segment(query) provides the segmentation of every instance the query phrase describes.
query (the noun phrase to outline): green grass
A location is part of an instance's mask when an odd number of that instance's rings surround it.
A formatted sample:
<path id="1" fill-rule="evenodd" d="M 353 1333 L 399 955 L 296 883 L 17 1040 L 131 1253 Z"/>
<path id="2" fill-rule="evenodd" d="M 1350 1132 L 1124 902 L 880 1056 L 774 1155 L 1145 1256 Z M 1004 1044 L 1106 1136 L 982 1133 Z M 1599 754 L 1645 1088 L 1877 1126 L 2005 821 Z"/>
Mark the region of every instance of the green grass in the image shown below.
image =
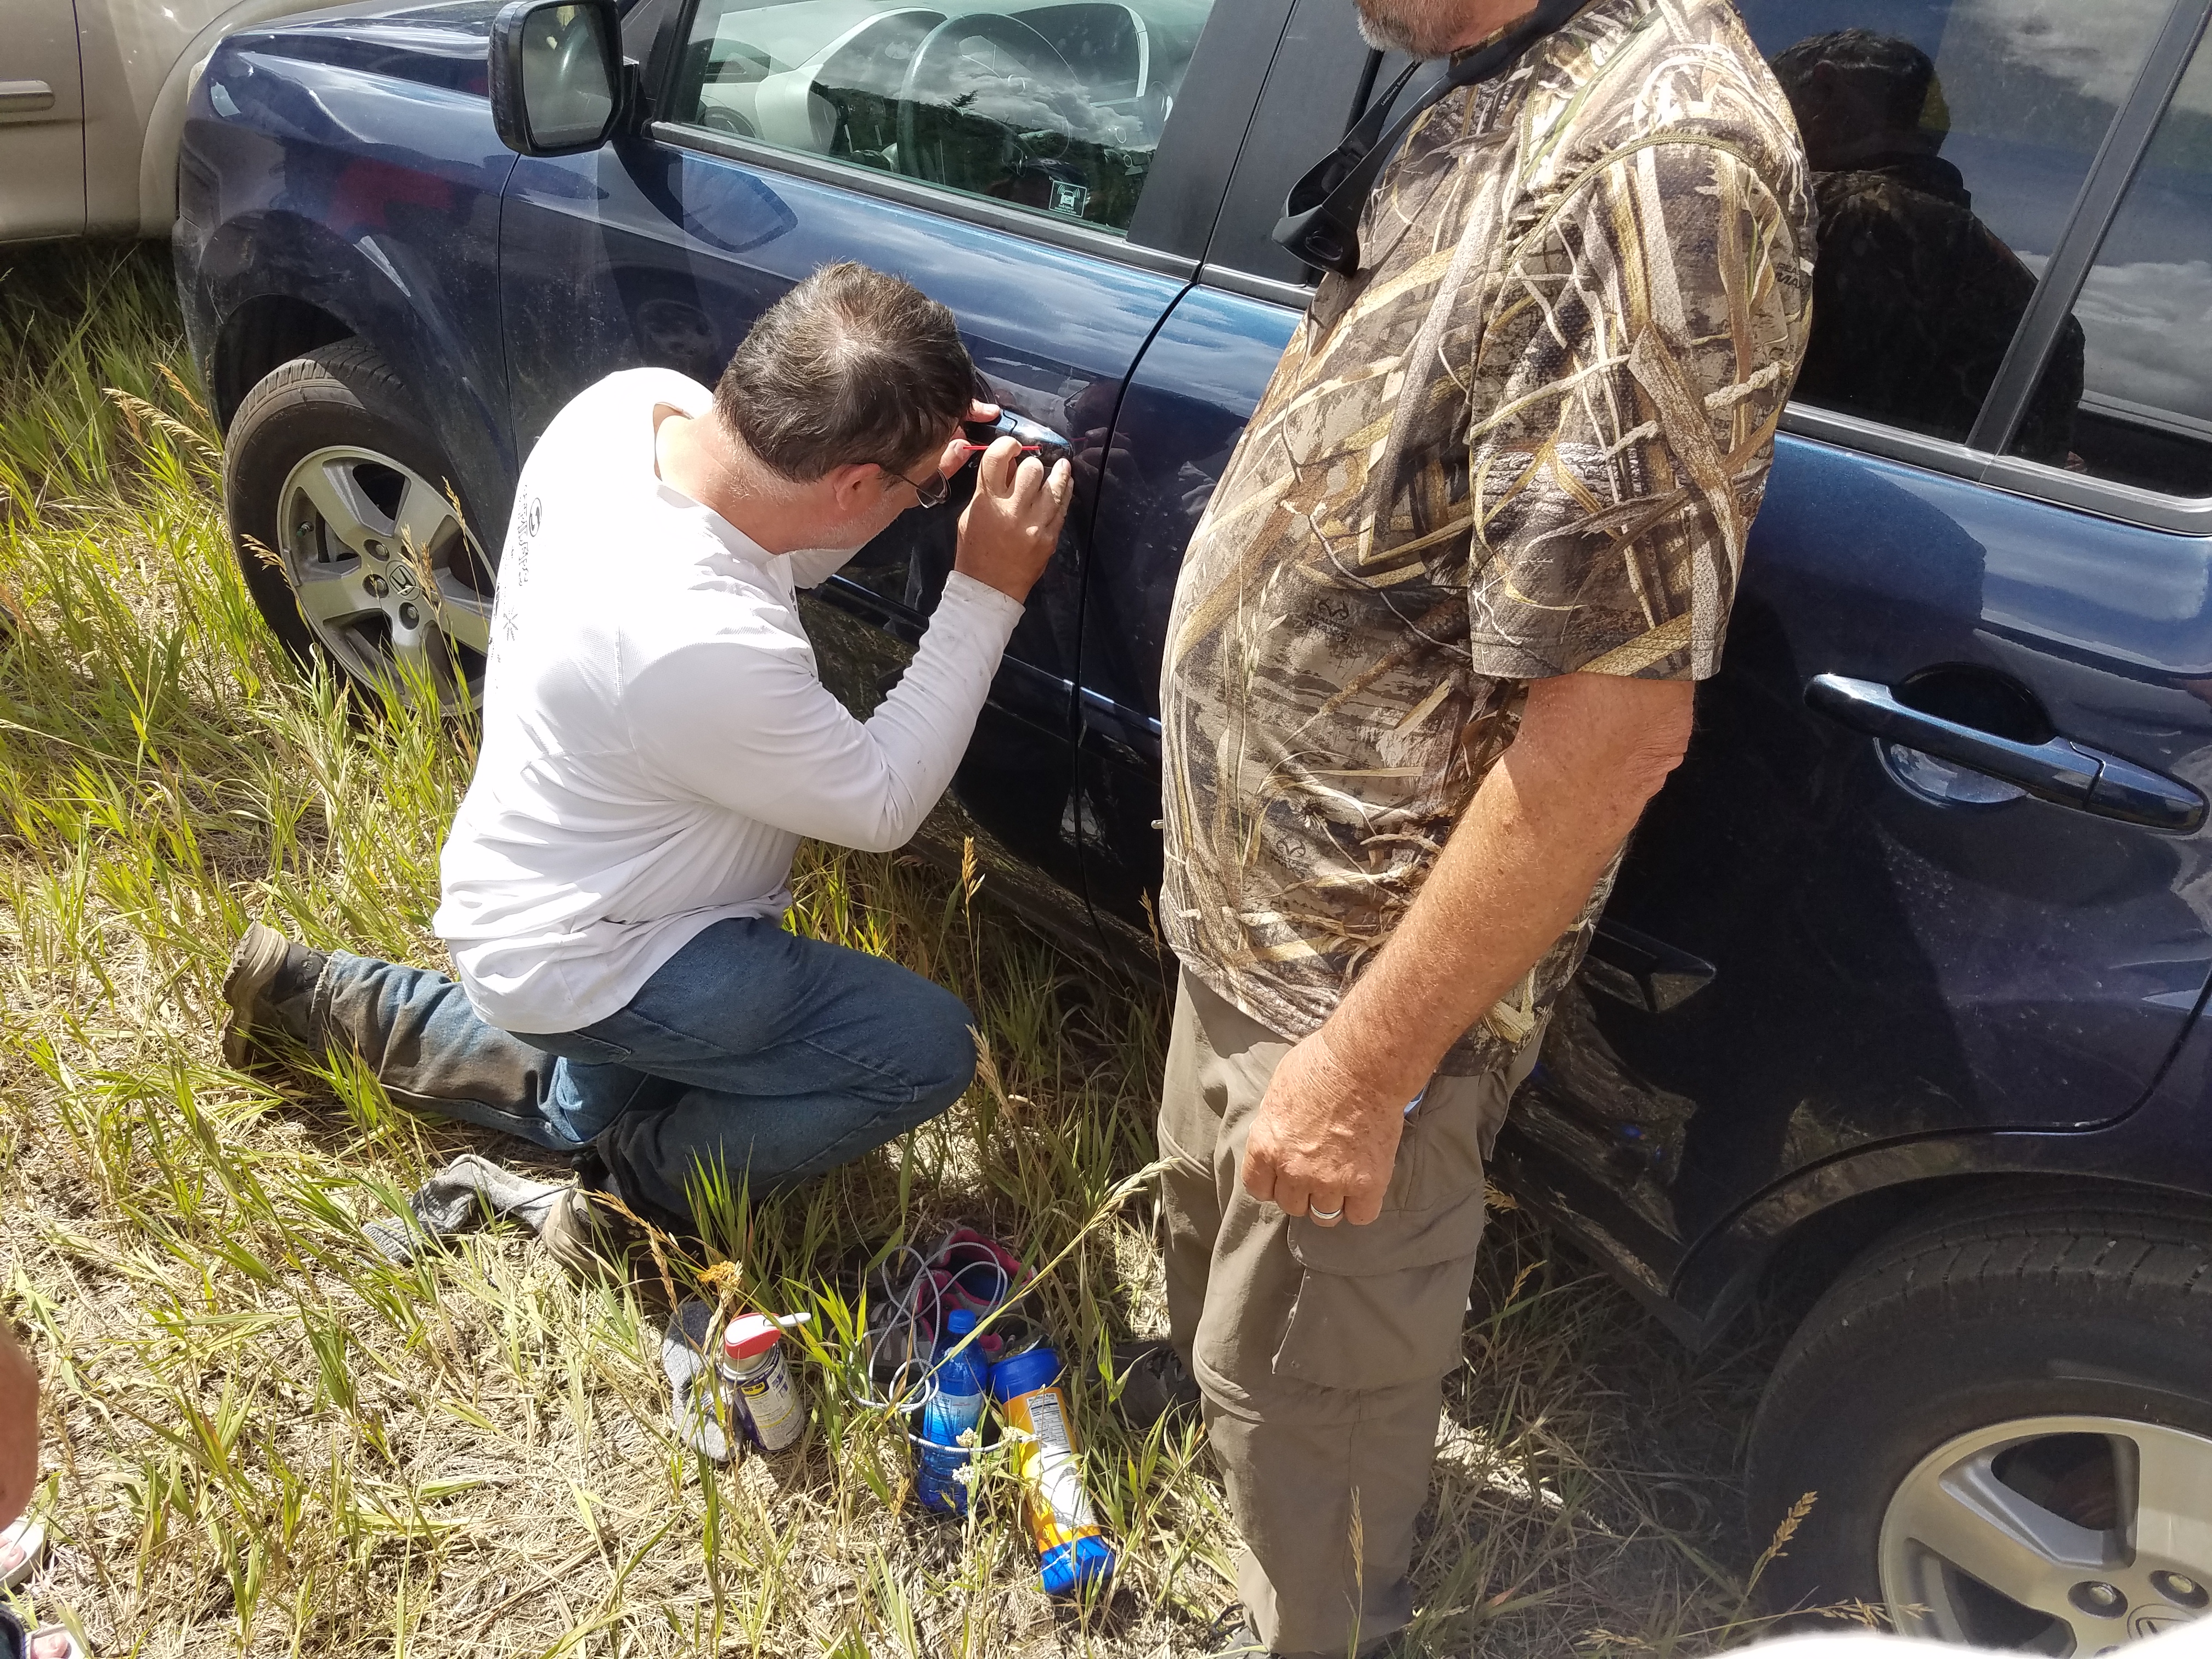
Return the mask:
<path id="1" fill-rule="evenodd" d="M 1111 1335 L 1162 1324 L 1145 1168 L 1165 1009 L 1048 952 L 966 888 L 907 860 L 809 849 L 800 862 L 797 927 L 902 960 L 960 991 L 979 1013 L 996 1074 L 925 1131 L 721 1230 L 749 1298 L 815 1313 L 811 1429 L 800 1453 L 717 1474 L 684 1454 L 667 1430 L 653 1324 L 632 1296 L 575 1287 L 514 1230 L 491 1231 L 410 1270 L 384 1265 L 360 1230 L 459 1150 L 530 1164 L 514 1143 L 401 1114 L 345 1065 L 272 1080 L 225 1070 L 214 1045 L 217 980 L 235 933 L 258 916 L 311 940 L 434 965 L 435 856 L 471 758 L 458 729 L 398 707 L 364 719 L 286 660 L 244 592 L 220 518 L 215 458 L 159 252 L 90 247 L 0 260 L 0 599 L 19 618 L 0 651 L 0 1139 L 7 1300 L 46 1378 L 41 1510 L 58 1543 L 27 1599 L 109 1656 L 888 1655 L 1190 1655 L 1228 1595 L 1232 1534 L 1198 1436 L 1130 1437 L 1105 1409 L 1097 1356 Z M 1686 1357 L 1621 1293 L 1510 1211 L 1495 1218 L 1420 1548 L 1420 1654 L 1704 1651 L 1746 1634 L 1735 1477 L 1755 1367 Z M 1057 1611 L 1041 1596 L 1001 1469 L 965 1527 L 915 1514 L 897 1430 L 838 1389 L 858 1262 L 957 1218 L 990 1227 L 1053 1269 L 1046 1305 L 1075 1367 L 1091 1486 L 1125 1555 L 1118 1594 L 1087 1613 Z"/>

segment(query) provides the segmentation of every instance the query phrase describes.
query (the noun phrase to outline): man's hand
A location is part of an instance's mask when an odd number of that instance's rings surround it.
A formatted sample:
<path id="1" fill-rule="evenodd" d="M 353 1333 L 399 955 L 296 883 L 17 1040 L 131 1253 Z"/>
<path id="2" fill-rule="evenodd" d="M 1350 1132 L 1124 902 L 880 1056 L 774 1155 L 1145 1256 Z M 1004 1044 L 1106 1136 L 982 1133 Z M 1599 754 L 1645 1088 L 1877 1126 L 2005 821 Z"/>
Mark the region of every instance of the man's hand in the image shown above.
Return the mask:
<path id="1" fill-rule="evenodd" d="M 1242 1170 L 1243 1183 L 1255 1197 L 1274 1203 L 1291 1217 L 1307 1216 L 1318 1225 L 1367 1224 L 1379 1215 L 1403 1130 L 1406 1101 L 1357 1079 L 1334 1055 L 1326 1028 L 1291 1047 L 1276 1069 L 1249 1134 Z"/>
<path id="2" fill-rule="evenodd" d="M 1022 602 L 1051 557 L 1073 492 L 1073 477 L 1067 460 L 1056 461 L 1048 475 L 1036 457 L 1022 457 L 1018 441 L 1003 435 L 994 441 L 980 460 L 977 489 L 960 520 L 954 568 Z"/>
<path id="3" fill-rule="evenodd" d="M 941 453 L 939 471 L 944 477 L 951 477 L 965 465 L 970 452 L 970 446 L 962 428 L 956 428 Z M 963 425 L 990 425 L 997 421 L 1002 411 L 1000 404 L 973 398 L 968 414 L 963 417 Z"/>
<path id="4" fill-rule="evenodd" d="M 1531 684 L 1516 740 L 1483 781 L 1425 884 L 1384 945 L 1319 1031 L 1290 1048 L 1273 1076 L 1250 1132 L 1242 1174 L 1246 1188 L 1294 1216 L 1343 1206 L 1345 1221 L 1363 1225 L 1378 1216 L 1403 1128 L 1405 1106 L 1422 1089 L 1453 1042 L 1504 997 L 1572 922 L 1649 799 L 1680 759 L 1690 732 L 1691 684 L 1569 674 Z"/>

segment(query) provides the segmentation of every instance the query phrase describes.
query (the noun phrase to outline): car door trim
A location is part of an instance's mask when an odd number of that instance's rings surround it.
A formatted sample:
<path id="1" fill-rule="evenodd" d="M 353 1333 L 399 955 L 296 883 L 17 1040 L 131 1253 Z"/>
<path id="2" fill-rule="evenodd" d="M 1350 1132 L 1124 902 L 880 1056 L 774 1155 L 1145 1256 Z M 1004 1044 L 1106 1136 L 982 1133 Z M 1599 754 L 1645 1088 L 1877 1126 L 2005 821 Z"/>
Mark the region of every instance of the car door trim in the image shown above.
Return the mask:
<path id="1" fill-rule="evenodd" d="M 2181 498 L 2070 471 L 2014 456 L 1992 457 L 1980 481 L 1991 487 L 2081 510 L 2135 526 L 2198 537 L 2212 536 L 2212 499 Z"/>
<path id="2" fill-rule="evenodd" d="M 1987 473 L 1996 458 L 1964 444 L 1912 432 L 1825 407 L 1793 402 L 1786 406 L 1780 422 L 1782 431 L 1883 459 L 1899 461 L 1978 482 Z"/>
<path id="3" fill-rule="evenodd" d="M 1251 274 L 1221 264 L 1209 262 L 1202 265 L 1196 278 L 1200 286 L 1281 307 L 1297 313 L 1304 313 L 1313 301 L 1313 286 Z"/>
<path id="4" fill-rule="evenodd" d="M 1786 407 L 1780 426 L 1792 435 L 1955 477 L 1996 489 L 2139 527 L 2195 537 L 2212 536 L 2212 500 L 2175 497 L 2012 456 L 1993 455 L 1964 445 L 1897 428 L 1832 410 L 1794 403 Z"/>
<path id="5" fill-rule="evenodd" d="M 1154 249 L 1074 222 L 1060 221 L 987 200 L 951 194 L 936 186 L 863 167 L 668 121 L 654 121 L 648 136 L 664 144 L 839 187 L 1183 281 L 1193 279 L 1199 267 L 1197 260 Z"/>

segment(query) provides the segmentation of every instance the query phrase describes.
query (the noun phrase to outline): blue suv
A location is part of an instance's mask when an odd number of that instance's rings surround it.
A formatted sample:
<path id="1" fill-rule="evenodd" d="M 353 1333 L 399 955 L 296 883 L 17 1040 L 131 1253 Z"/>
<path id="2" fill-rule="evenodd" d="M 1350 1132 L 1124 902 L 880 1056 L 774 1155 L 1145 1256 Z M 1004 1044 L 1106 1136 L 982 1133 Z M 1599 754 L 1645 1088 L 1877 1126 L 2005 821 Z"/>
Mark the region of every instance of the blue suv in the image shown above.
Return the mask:
<path id="1" fill-rule="evenodd" d="M 1800 118 L 1822 210 L 1814 342 L 1754 534 L 1722 675 L 1700 689 L 1692 748 L 1638 832 L 1591 960 L 1559 1011 L 1498 1152 L 1502 1181 L 1610 1267 L 1686 1340 L 1706 1342 L 1755 1301 L 1796 1322 L 1754 1425 L 1750 1504 L 1761 1536 L 1807 1492 L 1818 1499 L 1767 1583 L 1786 1603 L 1866 1599 L 1912 1632 L 2057 1654 L 2098 1652 L 2212 1605 L 2212 1031 L 2201 1018 L 2212 964 L 2212 63 L 2208 0 L 1738 0 Z M 1075 447 L 1081 493 L 927 844 L 975 842 L 1024 918 L 1144 974 L 1163 974 L 1147 908 L 1159 874 L 1158 668 L 1178 559 L 1315 279 L 1268 240 L 1288 185 L 1400 67 L 1361 46 L 1343 0 L 459 0 L 403 8 L 358 4 L 230 37 L 191 96 L 174 247 L 194 347 L 228 433 L 225 497 L 246 582 L 282 639 L 356 676 L 458 701 L 483 669 L 498 544 L 520 459 L 565 400 L 611 370 L 653 362 L 710 381 L 755 316 L 802 274 L 846 256 L 900 272 L 954 308 L 991 395 Z M 808 601 L 824 676 L 862 711 L 902 672 L 951 566 L 952 512 L 909 514 Z"/>

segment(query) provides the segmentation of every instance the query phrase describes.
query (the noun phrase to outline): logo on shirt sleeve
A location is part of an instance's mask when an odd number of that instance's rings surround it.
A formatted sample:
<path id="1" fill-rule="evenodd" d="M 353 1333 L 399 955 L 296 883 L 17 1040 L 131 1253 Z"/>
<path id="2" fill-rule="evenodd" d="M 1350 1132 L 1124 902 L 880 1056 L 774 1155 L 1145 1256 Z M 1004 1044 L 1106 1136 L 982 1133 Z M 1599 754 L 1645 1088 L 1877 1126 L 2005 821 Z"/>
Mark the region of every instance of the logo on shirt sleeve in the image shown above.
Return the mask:
<path id="1" fill-rule="evenodd" d="M 499 634 L 507 639 L 513 640 L 519 631 L 520 591 L 526 585 L 534 538 L 543 520 L 543 498 L 534 495 L 525 498 L 517 509 L 509 545 L 499 573 L 495 614 Z"/>

